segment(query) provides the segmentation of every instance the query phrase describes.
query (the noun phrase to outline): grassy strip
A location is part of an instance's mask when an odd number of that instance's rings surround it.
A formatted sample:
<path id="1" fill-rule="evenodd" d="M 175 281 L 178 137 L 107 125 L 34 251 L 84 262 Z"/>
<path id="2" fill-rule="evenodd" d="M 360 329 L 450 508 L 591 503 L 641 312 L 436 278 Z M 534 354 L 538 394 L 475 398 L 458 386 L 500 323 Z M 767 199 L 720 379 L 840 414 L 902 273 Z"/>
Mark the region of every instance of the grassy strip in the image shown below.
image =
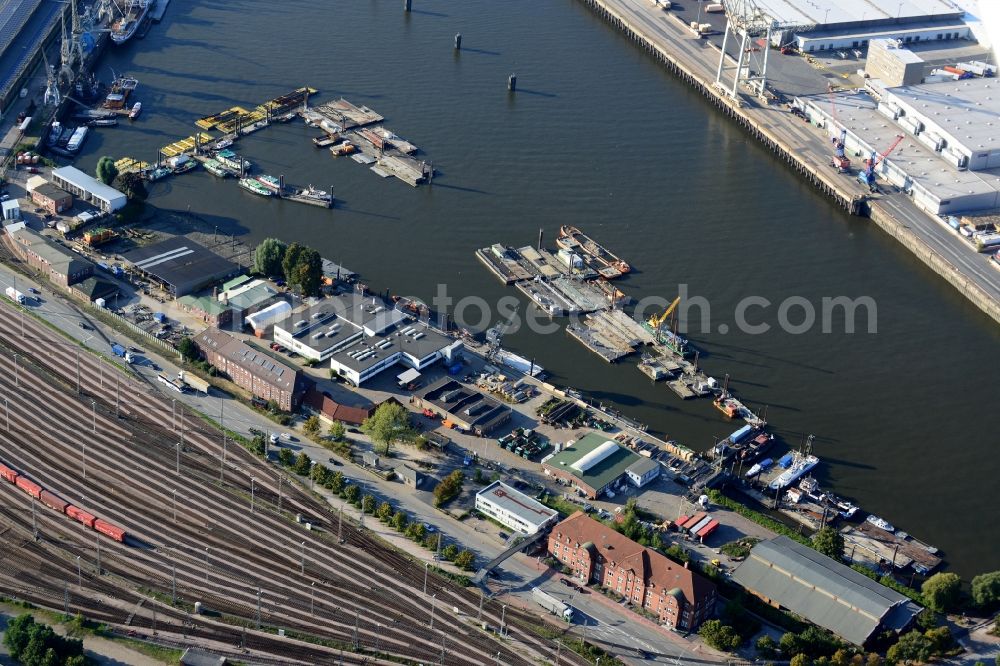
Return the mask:
<path id="1" fill-rule="evenodd" d="M 714 503 L 727 508 L 773 532 L 786 536 L 804 545 L 812 546 L 811 540 L 783 523 L 753 509 L 724 495 L 719 490 L 709 489 L 708 493 L 710 500 Z"/>
<path id="2" fill-rule="evenodd" d="M 113 635 L 97 634 L 102 637 L 120 644 L 136 651 L 156 660 L 172 665 L 179 664 L 184 650 L 168 647 L 145 641 Z"/>
<path id="3" fill-rule="evenodd" d="M 554 629 L 545 622 L 527 623 L 514 619 L 509 623 L 531 632 L 545 639 L 561 643 L 563 647 L 568 649 L 585 658 L 589 663 L 596 664 L 599 659 L 602 664 L 610 666 L 626 666 L 618 658 L 608 654 L 603 648 L 569 635 L 569 630 Z"/>

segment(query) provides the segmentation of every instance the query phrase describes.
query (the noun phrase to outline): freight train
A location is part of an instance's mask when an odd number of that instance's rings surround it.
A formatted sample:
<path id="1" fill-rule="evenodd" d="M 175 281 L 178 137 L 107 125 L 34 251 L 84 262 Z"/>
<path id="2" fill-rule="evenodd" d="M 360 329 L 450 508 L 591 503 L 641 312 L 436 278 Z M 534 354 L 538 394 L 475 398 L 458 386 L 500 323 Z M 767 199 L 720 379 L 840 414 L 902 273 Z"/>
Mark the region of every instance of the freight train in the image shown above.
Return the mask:
<path id="1" fill-rule="evenodd" d="M 121 543 L 125 543 L 126 532 L 121 528 L 97 517 L 67 502 L 4 464 L 0 463 L 0 478 L 16 486 L 39 501 L 46 506 L 79 522 L 89 528 L 101 533 L 110 538 Z"/>

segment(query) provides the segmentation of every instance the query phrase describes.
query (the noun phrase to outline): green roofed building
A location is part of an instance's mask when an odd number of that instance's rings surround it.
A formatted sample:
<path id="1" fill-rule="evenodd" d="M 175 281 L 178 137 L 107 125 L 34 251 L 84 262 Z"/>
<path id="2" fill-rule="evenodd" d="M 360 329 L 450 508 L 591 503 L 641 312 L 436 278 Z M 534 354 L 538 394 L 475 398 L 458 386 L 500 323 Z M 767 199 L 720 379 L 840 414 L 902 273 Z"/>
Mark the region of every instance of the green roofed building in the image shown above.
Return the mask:
<path id="1" fill-rule="evenodd" d="M 627 480 L 637 487 L 642 487 L 660 474 L 658 464 L 629 450 L 603 433 L 591 433 L 572 443 L 543 463 L 545 473 L 579 489 L 591 499 L 595 499 L 602 494 L 623 487 Z"/>
<path id="2" fill-rule="evenodd" d="M 205 322 L 212 326 L 223 327 L 232 322 L 232 308 L 210 296 L 200 296 L 186 295 L 177 299 L 177 303 L 182 309 L 199 317 Z"/>

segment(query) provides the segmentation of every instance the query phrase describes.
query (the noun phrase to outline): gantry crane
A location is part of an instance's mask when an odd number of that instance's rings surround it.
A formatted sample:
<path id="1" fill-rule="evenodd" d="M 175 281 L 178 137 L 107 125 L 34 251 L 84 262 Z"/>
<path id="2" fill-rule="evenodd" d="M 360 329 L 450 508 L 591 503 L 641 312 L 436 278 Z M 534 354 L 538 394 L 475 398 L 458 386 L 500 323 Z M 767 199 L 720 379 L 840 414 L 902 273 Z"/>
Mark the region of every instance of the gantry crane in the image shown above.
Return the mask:
<path id="1" fill-rule="evenodd" d="M 880 155 L 873 151 L 869 159 L 865 159 L 865 168 L 859 172 L 858 177 L 859 182 L 868 185 L 871 192 L 877 192 L 876 176 L 875 170 L 882 162 L 899 144 L 903 139 L 905 135 L 899 134 L 889 148 Z"/>

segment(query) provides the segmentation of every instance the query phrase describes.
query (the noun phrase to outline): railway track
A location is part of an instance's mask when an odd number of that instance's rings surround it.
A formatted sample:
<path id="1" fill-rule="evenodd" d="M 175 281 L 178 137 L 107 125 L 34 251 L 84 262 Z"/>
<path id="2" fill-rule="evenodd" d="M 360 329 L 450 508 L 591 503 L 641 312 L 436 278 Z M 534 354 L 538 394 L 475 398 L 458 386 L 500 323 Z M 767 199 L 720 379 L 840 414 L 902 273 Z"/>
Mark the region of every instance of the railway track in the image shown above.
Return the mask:
<path id="1" fill-rule="evenodd" d="M 12 385 L 14 363 L 11 353 L 0 353 L 0 381 L 10 406 L 9 462 L 55 493 L 125 527 L 131 535 L 129 548 L 104 539 L 101 548 L 101 576 L 91 576 L 75 599 L 79 605 L 90 593 L 139 600 L 143 588 L 161 597 L 175 595 L 187 605 L 198 600 L 230 621 L 282 627 L 360 649 L 428 663 L 467 664 L 495 663 L 524 664 L 552 657 L 552 644 L 530 633 L 516 633 L 508 644 L 496 643 L 476 626 L 480 598 L 436 576 L 431 587 L 437 593 L 434 632 L 428 626 L 430 600 L 422 594 L 424 568 L 345 520 L 342 546 L 332 535 L 336 512 L 290 483 L 281 484 L 274 472 L 238 445 L 224 445 L 222 433 L 182 411 L 179 419 L 168 401 L 136 380 L 101 368 L 98 360 L 68 344 L 30 317 L 23 336 L 7 305 L 0 312 L 0 343 L 19 355 L 17 387 Z M 95 560 L 98 536 L 39 505 L 36 515 L 50 559 L 64 564 L 36 574 L 38 588 L 48 590 L 46 605 L 60 608 L 66 577 L 75 577 L 74 558 Z M 7 485 L 2 494 L 21 510 L 0 514 L 30 536 L 31 524 L 24 494 Z M 489 601 L 483 608 L 481 620 L 499 625 L 500 605 Z M 299 512 L 320 525 L 319 533 L 305 531 L 290 519 Z M 536 617 L 508 609 L 509 624 L 538 622 Z M 91 603 L 86 614 L 114 624 L 122 623 Z M 287 655 L 281 640 L 264 636 L 259 641 Z M 206 623 L 178 612 L 178 619 L 194 628 Z M 177 424 L 183 429 L 184 451 L 177 453 Z M 562 663 L 587 663 L 572 654 L 563 656 Z M 253 492 L 255 507 L 251 514 L 248 498 Z M 19 573 L 33 561 L 18 562 Z M 137 614 L 133 623 L 149 620 Z"/>

